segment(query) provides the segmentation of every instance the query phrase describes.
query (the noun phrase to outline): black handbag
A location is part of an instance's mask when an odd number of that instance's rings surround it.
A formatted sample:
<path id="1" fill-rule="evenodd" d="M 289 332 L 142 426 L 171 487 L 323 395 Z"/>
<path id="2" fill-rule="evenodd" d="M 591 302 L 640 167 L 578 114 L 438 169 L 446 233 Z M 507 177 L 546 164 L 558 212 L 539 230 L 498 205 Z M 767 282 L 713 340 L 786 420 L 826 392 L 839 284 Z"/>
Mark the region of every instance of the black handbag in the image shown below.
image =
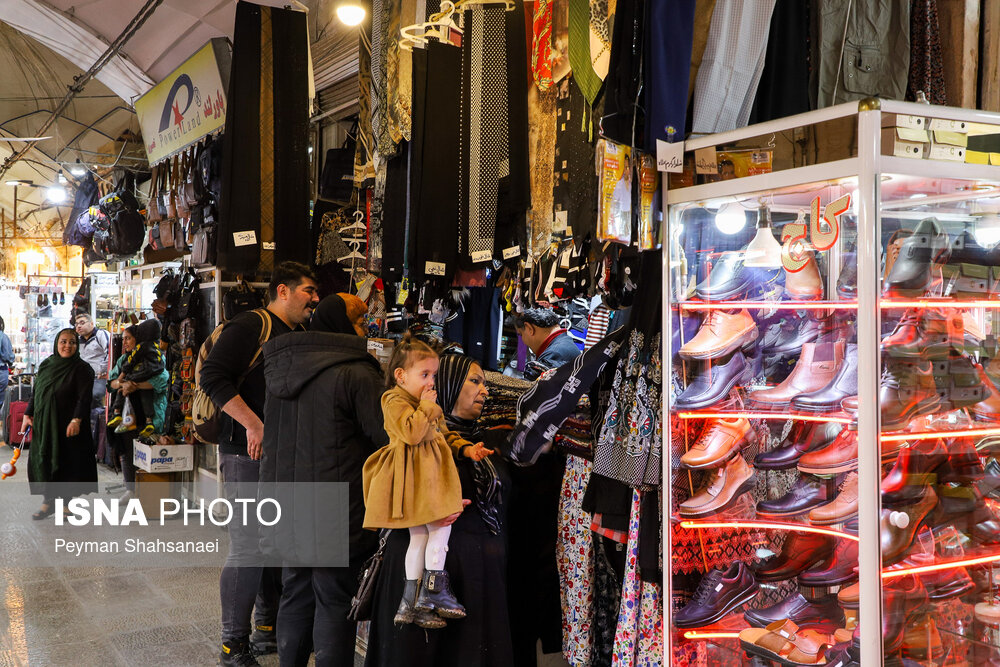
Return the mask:
<path id="1" fill-rule="evenodd" d="M 382 565 L 385 548 L 391 530 L 385 529 L 381 531 L 379 546 L 375 553 L 366 561 L 358 577 L 358 591 L 351 599 L 351 607 L 347 616 L 349 620 L 357 622 L 370 620 L 373 604 L 374 595 Z"/>

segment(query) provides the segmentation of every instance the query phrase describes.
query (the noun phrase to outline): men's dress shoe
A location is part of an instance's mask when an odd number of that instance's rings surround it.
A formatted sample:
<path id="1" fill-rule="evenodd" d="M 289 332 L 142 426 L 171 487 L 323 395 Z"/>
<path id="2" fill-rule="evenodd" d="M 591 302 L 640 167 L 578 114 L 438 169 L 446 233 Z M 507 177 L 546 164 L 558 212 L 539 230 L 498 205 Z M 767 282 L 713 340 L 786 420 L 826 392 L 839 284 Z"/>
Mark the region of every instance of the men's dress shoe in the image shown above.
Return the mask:
<path id="1" fill-rule="evenodd" d="M 842 402 L 845 398 L 858 395 L 858 351 L 857 344 L 849 343 L 846 347 L 844 361 L 836 375 L 827 386 L 817 391 L 801 394 L 795 397 L 792 402 L 792 407 L 797 410 L 813 413 L 820 413 L 835 412 L 839 410 Z"/>
<path id="2" fill-rule="evenodd" d="M 981 383 L 985 388 L 987 392 L 987 397 L 982 401 L 975 404 L 971 409 L 974 418 L 987 421 L 995 421 L 1000 420 L 1000 391 L 995 384 L 989 377 L 980 364 L 977 368 Z"/>
<path id="3" fill-rule="evenodd" d="M 928 308 L 918 311 L 908 311 L 894 332 L 882 341 L 882 347 L 889 355 L 899 358 L 922 359 L 938 359 L 947 358 L 952 351 L 959 353 L 964 350 L 964 325 L 962 314 L 956 310 L 948 312 L 942 309 Z M 917 319 L 917 326 L 913 326 L 913 319 Z"/>
<path id="4" fill-rule="evenodd" d="M 943 267 L 943 276 L 946 287 L 950 288 L 946 295 L 958 298 L 985 299 L 995 294 L 997 290 L 997 283 L 1000 276 L 1000 248 L 995 246 L 988 250 L 980 246 L 970 232 L 964 231 L 951 239 L 951 252 L 947 267 Z"/>
<path id="5" fill-rule="evenodd" d="M 787 436 L 778 447 L 766 452 L 762 452 L 756 456 L 754 463 L 755 467 L 760 470 L 780 470 L 794 468 L 803 454 L 823 447 L 829 444 L 842 429 L 844 425 L 834 422 L 795 421 Z"/>
<path id="6" fill-rule="evenodd" d="M 726 398 L 730 392 L 739 382 L 750 382 L 752 369 L 742 352 L 736 350 L 728 360 L 722 360 L 718 363 L 706 362 L 700 372 L 674 401 L 674 407 L 684 410 L 694 410 L 708 407 Z"/>
<path id="7" fill-rule="evenodd" d="M 748 419 L 739 417 L 715 419 L 707 425 L 696 442 L 692 446 L 680 459 L 681 466 L 690 469 L 706 468 L 719 466 L 736 454 L 746 444 L 756 444 L 758 437 Z"/>
<path id="8" fill-rule="evenodd" d="M 854 581 L 857 577 L 859 543 L 853 540 L 842 539 L 837 541 L 836 548 L 832 557 L 825 563 L 802 572 L 799 576 L 799 582 L 801 586 L 811 586 L 815 587 L 834 586 Z"/>
<path id="9" fill-rule="evenodd" d="M 672 314 L 672 323 L 671 330 L 672 334 L 670 351 L 672 356 L 677 354 L 684 343 L 692 339 L 696 334 L 700 326 L 700 318 L 693 315 L 683 317 L 679 317 L 676 312 Z"/>
<path id="10" fill-rule="evenodd" d="M 929 361 L 905 362 L 887 362 L 883 369 L 879 390 L 879 397 L 882 431 L 891 431 L 903 429 L 914 417 L 935 413 L 941 408 L 941 401 L 935 384 L 933 364 Z"/>
<path id="11" fill-rule="evenodd" d="M 833 499 L 828 492 L 828 485 L 826 481 L 807 475 L 802 475 L 786 494 L 777 499 L 762 501 L 757 504 L 757 514 L 764 518 L 797 516 L 805 513 L 812 509 L 829 502 Z"/>
<path id="12" fill-rule="evenodd" d="M 844 253 L 842 257 L 842 267 L 838 279 L 836 289 L 838 296 L 843 300 L 857 299 L 857 251 L 853 249 Z"/>
<path id="13" fill-rule="evenodd" d="M 795 354 L 797 355 L 805 343 L 814 343 L 828 330 L 829 326 L 825 320 L 818 319 L 810 315 L 802 318 L 791 318 L 783 323 L 771 337 L 762 343 L 764 355 L 778 355 L 782 356 Z"/>
<path id="14" fill-rule="evenodd" d="M 757 325 L 746 309 L 731 313 L 721 310 L 713 309 L 708 311 L 697 334 L 679 350 L 679 355 L 684 358 L 693 359 L 713 359 L 723 356 L 756 340 L 758 333 Z"/>
<path id="15" fill-rule="evenodd" d="M 884 565 L 890 565 L 902 559 L 911 545 L 919 529 L 925 525 L 931 512 L 938 503 L 938 498 L 932 487 L 926 486 L 921 495 L 912 503 L 897 509 L 883 508 L 880 520 L 880 532 L 882 556 Z"/>
<path id="16" fill-rule="evenodd" d="M 981 480 L 985 474 L 984 467 L 971 438 L 956 438 L 947 443 L 948 457 L 948 467 L 938 471 L 938 483 L 970 484 Z"/>
<path id="17" fill-rule="evenodd" d="M 742 456 L 737 455 L 722 467 L 715 469 L 707 485 L 679 506 L 680 515 L 687 518 L 697 518 L 719 513 L 729 508 L 739 496 L 753 489 L 756 482 L 756 475 L 754 469 L 746 463 Z"/>
<path id="18" fill-rule="evenodd" d="M 821 449 L 804 454 L 800 459 L 797 466 L 800 472 L 811 474 L 827 475 L 856 470 L 858 466 L 858 432 L 849 427 L 843 429 L 831 443 Z"/>
<path id="19" fill-rule="evenodd" d="M 809 568 L 826 562 L 832 555 L 836 546 L 836 540 L 831 536 L 813 533 L 791 532 L 786 539 L 779 554 L 761 563 L 756 573 L 756 577 L 759 582 L 771 582 L 788 580 L 798 575 Z"/>
<path id="20" fill-rule="evenodd" d="M 691 601 L 674 615 L 674 622 L 677 628 L 695 628 L 715 623 L 756 596 L 759 586 L 749 568 L 741 561 L 736 561 L 727 570 L 713 569 L 703 577 Z"/>
<path id="21" fill-rule="evenodd" d="M 924 660 L 928 658 L 935 660 L 941 657 L 946 652 L 936 625 L 930 614 L 921 614 L 917 620 L 908 622 L 904 634 L 902 647 L 904 655 L 920 660 Z"/>
<path id="22" fill-rule="evenodd" d="M 882 480 L 881 489 L 883 505 L 897 507 L 912 503 L 916 499 L 923 497 L 924 488 L 928 485 L 937 484 L 941 475 L 950 471 L 948 450 L 941 439 L 928 439 L 902 445 L 894 465 Z"/>
<path id="23" fill-rule="evenodd" d="M 846 609 L 858 609 L 860 605 L 860 582 L 856 582 L 847 586 L 841 588 L 838 592 L 837 597 L 839 605 Z"/>
<path id="24" fill-rule="evenodd" d="M 744 618 L 752 627 L 764 627 L 776 621 L 787 619 L 791 620 L 800 627 L 810 627 L 817 630 L 819 625 L 826 631 L 831 632 L 844 625 L 845 619 L 843 611 L 837 604 L 836 597 L 830 594 L 816 599 L 808 599 L 799 592 L 795 592 L 780 602 L 765 608 L 744 610 Z"/>
<path id="25" fill-rule="evenodd" d="M 951 251 L 949 238 L 935 218 L 926 218 L 918 224 L 911 235 L 903 240 L 899 254 L 888 273 L 883 288 L 885 294 L 892 297 L 898 296 L 911 297 L 923 295 L 930 284 L 932 279 L 931 267 L 936 264 L 943 264 L 947 262 Z"/>
<path id="26" fill-rule="evenodd" d="M 744 252 L 728 252 L 718 261 L 703 281 L 696 286 L 695 291 L 698 297 L 704 300 L 718 301 L 723 300 L 732 300 L 746 293 L 752 285 L 752 272 L 744 266 Z"/>
<path id="27" fill-rule="evenodd" d="M 790 272 L 785 269 L 785 276 L 784 291 L 791 300 L 818 300 L 823 298 L 823 281 L 813 252 L 809 250 L 804 253 L 808 258 L 806 263 L 798 272 Z"/>
<path id="28" fill-rule="evenodd" d="M 808 343 L 803 345 L 800 357 L 790 375 L 776 387 L 753 392 L 748 398 L 748 404 L 751 409 L 776 410 L 787 408 L 796 396 L 821 389 L 832 381 L 843 362 L 844 354 L 844 341 L 833 343 Z"/>
<path id="29" fill-rule="evenodd" d="M 928 603 L 927 591 L 919 579 L 912 575 L 905 576 L 884 580 L 882 589 L 883 599 L 882 630 L 884 651 L 888 654 L 897 652 L 902 646 L 904 633 L 908 618 L 916 611 L 926 607 Z"/>
<path id="30" fill-rule="evenodd" d="M 928 571 L 916 575 L 927 590 L 929 599 L 933 602 L 946 600 L 961 596 L 976 589 L 976 585 L 965 569 L 960 567 Z M 938 561 L 933 554 L 918 553 L 910 556 L 899 564 L 903 567 L 923 567 L 935 565 Z M 947 555 L 942 554 L 941 559 L 945 561 L 955 559 L 959 559 L 964 555 L 964 551 Z"/>
<path id="31" fill-rule="evenodd" d="M 823 526 L 842 523 L 857 515 L 859 503 L 858 486 L 858 477 L 856 472 L 851 472 L 846 476 L 839 493 L 832 502 L 812 510 L 809 515 L 810 524 Z"/>

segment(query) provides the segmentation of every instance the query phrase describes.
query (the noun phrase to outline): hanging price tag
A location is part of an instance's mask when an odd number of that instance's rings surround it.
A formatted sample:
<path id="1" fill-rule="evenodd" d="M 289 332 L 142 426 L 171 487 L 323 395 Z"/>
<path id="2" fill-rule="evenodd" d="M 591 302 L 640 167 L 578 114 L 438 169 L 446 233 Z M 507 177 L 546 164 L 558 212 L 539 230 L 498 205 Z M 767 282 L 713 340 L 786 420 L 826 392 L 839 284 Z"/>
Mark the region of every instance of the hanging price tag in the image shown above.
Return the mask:
<path id="1" fill-rule="evenodd" d="M 425 263 L 425 273 L 429 275 L 438 276 L 444 276 L 446 272 L 446 263 L 432 262 L 429 261 Z"/>
<path id="2" fill-rule="evenodd" d="M 252 230 L 247 231 L 237 232 L 233 232 L 234 246 L 239 247 L 257 244 L 256 232 Z"/>
<path id="3" fill-rule="evenodd" d="M 471 254 L 471 259 L 473 263 L 481 263 L 490 261 L 492 258 L 492 252 L 488 251 L 479 251 Z"/>
<path id="4" fill-rule="evenodd" d="M 264 250 L 268 250 L 272 251 L 275 250 L 275 243 L 273 242 L 263 242 L 262 245 L 262 249 Z"/>
<path id="5" fill-rule="evenodd" d="M 656 150 L 657 170 L 661 172 L 671 172 L 676 173 L 683 172 L 684 142 L 669 143 L 658 139 L 656 142 Z"/>
<path id="6" fill-rule="evenodd" d="M 718 166 L 715 146 L 701 149 L 695 151 L 696 174 L 718 174 Z"/>
<path id="7" fill-rule="evenodd" d="M 521 250 L 519 246 L 513 246 L 503 250 L 502 255 L 504 260 L 515 258 L 520 256 Z"/>

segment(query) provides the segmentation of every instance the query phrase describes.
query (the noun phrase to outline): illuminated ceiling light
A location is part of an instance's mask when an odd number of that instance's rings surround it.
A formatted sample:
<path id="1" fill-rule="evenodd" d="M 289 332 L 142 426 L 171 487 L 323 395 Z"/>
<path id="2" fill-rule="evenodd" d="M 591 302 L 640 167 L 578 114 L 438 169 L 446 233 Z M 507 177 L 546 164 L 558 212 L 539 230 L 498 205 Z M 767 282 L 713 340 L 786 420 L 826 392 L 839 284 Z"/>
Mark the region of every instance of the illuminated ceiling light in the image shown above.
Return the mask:
<path id="1" fill-rule="evenodd" d="M 87 172 L 86 168 L 78 158 L 76 163 L 70 167 L 70 173 L 74 176 L 79 177 L 84 176 Z"/>
<path id="2" fill-rule="evenodd" d="M 66 189 L 60 186 L 52 186 L 46 189 L 46 199 L 51 202 L 58 204 L 64 202 L 67 198 L 67 193 Z"/>
<path id="3" fill-rule="evenodd" d="M 17 259 L 18 263 L 22 263 L 28 265 L 36 265 L 44 263 L 46 259 L 45 255 L 41 252 L 37 250 L 25 250 L 17 253 Z"/>
<path id="4" fill-rule="evenodd" d="M 1000 216 L 996 213 L 985 213 L 978 218 L 975 224 L 973 231 L 973 236 L 977 244 L 984 248 L 988 248 L 1000 243 Z"/>
<path id="5" fill-rule="evenodd" d="M 18 179 L 6 180 L 6 185 L 15 187 L 20 186 L 29 186 L 33 184 L 32 180 Z"/>
<path id="6" fill-rule="evenodd" d="M 366 13 L 365 9 L 360 3 L 349 0 L 347 0 L 336 7 L 336 14 L 339 20 L 344 24 L 348 26 L 357 26 L 365 19 Z"/>
<path id="7" fill-rule="evenodd" d="M 715 214 L 715 223 L 717 228 L 724 234 L 731 235 L 738 233 L 746 226 L 746 216 L 744 208 L 737 202 L 731 202 L 721 205 Z"/>
<path id="8" fill-rule="evenodd" d="M 64 186 L 67 182 L 67 180 L 62 170 L 61 169 L 58 173 L 57 178 L 59 184 Z"/>
<path id="9" fill-rule="evenodd" d="M 774 269 L 782 267 L 781 246 L 774 237 L 772 229 L 769 209 L 765 206 L 761 206 L 758 212 L 757 230 L 755 236 L 746 249 L 744 262 L 745 266 L 761 268 L 770 268 Z M 800 211 L 799 215 L 804 222 L 804 212 Z"/>

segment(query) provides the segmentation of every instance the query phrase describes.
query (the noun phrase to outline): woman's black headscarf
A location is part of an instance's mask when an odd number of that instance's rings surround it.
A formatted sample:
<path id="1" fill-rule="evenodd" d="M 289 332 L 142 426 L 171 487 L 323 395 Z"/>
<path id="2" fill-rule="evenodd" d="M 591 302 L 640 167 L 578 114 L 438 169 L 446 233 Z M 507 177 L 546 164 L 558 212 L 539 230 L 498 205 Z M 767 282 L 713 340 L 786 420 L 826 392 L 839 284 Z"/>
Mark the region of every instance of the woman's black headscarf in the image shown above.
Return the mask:
<path id="1" fill-rule="evenodd" d="M 79 356 L 79 346 L 70 357 L 59 356 L 58 347 L 60 337 L 65 334 L 70 334 L 75 341 L 78 337 L 74 328 L 64 328 L 56 335 L 53 345 L 53 354 L 40 363 L 33 385 L 34 401 L 32 454 L 28 463 L 32 480 L 48 481 L 55 477 L 60 460 L 63 441 L 61 435 L 66 426 L 59 423 L 57 402 L 55 395 L 57 390 L 68 383 L 79 365 L 91 368 Z"/>
<path id="2" fill-rule="evenodd" d="M 476 442 L 476 421 L 459 418 L 452 414 L 468 376 L 474 360 L 464 355 L 456 354 L 446 354 L 440 358 L 436 382 L 439 403 L 444 413 L 446 422 L 451 429 L 467 439 Z M 501 529 L 501 482 L 494 464 L 487 458 L 477 462 L 471 462 L 475 489 L 473 504 L 493 534 L 499 534 Z"/>
<path id="3" fill-rule="evenodd" d="M 356 336 L 357 332 L 348 316 L 345 302 L 338 294 L 332 294 L 322 299 L 317 306 L 313 314 L 310 324 L 310 331 L 337 333 Z"/>

